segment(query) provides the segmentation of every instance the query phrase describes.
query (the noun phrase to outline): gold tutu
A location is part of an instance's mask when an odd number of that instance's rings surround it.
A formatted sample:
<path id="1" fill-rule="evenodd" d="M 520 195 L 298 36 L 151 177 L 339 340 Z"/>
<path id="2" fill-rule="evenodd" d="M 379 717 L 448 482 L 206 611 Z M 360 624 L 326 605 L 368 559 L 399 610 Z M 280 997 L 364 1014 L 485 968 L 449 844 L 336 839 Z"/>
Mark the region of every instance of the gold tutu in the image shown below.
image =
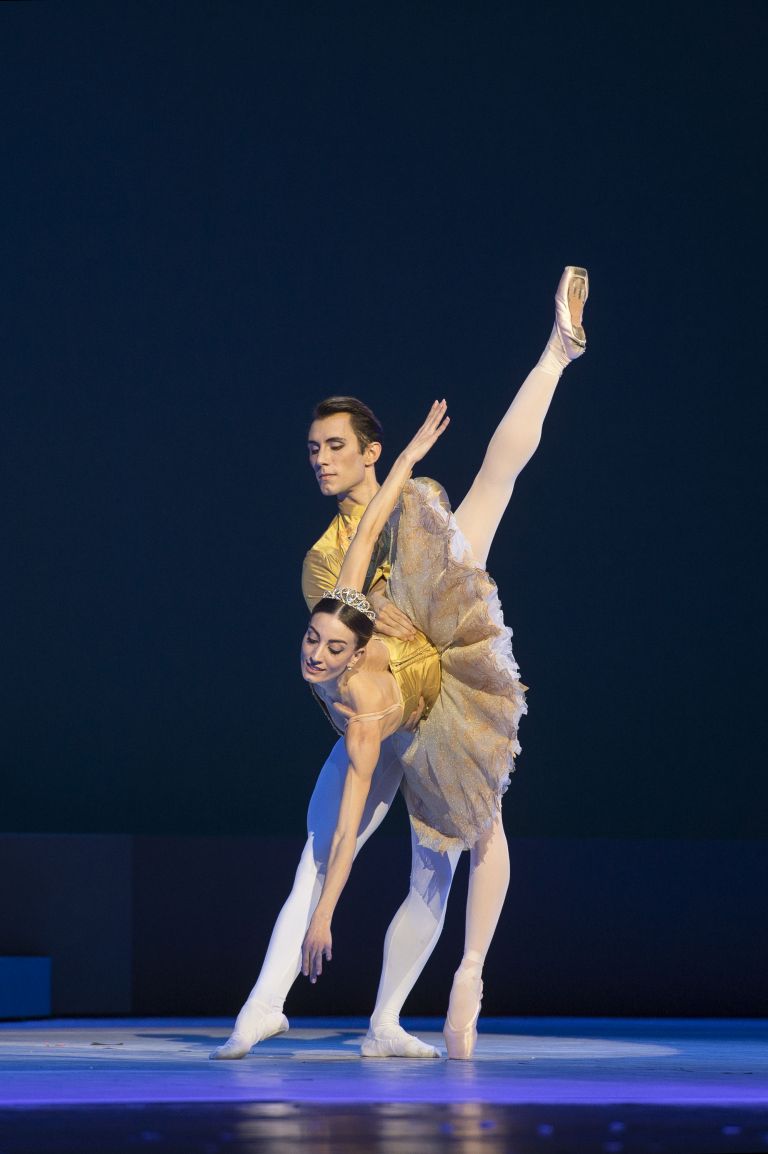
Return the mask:
<path id="1" fill-rule="evenodd" d="M 401 730 L 392 739 L 404 770 L 403 790 L 417 841 L 432 849 L 470 848 L 496 817 L 520 748 L 517 735 L 519 720 L 526 711 L 524 694 L 511 644 L 512 630 L 505 626 L 495 583 L 474 561 L 469 546 L 455 522 L 445 491 L 435 482 L 424 478 L 408 481 L 392 518 L 393 544 L 389 597 L 426 635 L 441 655 L 441 687 L 436 701 L 413 735 Z"/>

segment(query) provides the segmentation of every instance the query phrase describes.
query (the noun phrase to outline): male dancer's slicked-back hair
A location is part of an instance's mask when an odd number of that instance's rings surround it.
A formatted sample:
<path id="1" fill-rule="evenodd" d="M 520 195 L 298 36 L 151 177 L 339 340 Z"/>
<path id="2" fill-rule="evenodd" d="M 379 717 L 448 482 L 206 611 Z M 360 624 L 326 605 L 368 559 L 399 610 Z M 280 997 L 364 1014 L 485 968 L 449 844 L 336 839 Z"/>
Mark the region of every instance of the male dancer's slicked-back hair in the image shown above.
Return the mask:
<path id="1" fill-rule="evenodd" d="M 316 405 L 312 414 L 312 421 L 343 413 L 349 414 L 351 425 L 362 453 L 370 442 L 381 442 L 383 437 L 383 428 L 379 420 L 370 408 L 357 398 L 349 396 L 334 396 L 324 399 Z"/>

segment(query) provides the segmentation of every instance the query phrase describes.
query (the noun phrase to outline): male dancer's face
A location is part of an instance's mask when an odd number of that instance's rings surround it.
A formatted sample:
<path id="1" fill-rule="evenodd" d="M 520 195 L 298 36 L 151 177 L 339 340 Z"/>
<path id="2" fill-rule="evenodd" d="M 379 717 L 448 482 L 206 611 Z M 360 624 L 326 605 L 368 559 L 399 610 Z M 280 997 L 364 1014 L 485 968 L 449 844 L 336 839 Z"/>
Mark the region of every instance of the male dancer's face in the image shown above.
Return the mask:
<path id="1" fill-rule="evenodd" d="M 361 451 L 348 413 L 340 413 L 313 421 L 308 434 L 309 463 L 316 475 L 321 492 L 325 495 L 340 497 L 347 495 L 354 497 L 356 489 L 363 489 L 367 482 L 367 469 L 375 463 L 380 447 L 374 442 Z"/>

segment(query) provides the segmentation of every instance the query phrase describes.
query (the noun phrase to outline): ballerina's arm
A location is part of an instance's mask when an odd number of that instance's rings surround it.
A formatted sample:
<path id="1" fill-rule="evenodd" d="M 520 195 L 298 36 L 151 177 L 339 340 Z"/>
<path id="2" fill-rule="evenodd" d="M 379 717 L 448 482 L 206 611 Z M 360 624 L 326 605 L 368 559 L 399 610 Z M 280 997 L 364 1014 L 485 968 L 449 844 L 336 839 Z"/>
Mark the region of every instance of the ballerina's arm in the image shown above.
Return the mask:
<path id="1" fill-rule="evenodd" d="M 409 478 L 414 465 L 423 458 L 446 428 L 450 419 L 446 414 L 447 403 L 443 400 L 434 402 L 426 419 L 416 434 L 395 461 L 383 483 L 366 508 L 352 542 L 345 556 L 336 586 L 361 590 L 376 540 L 396 504 L 403 486 Z"/>
<path id="2" fill-rule="evenodd" d="M 302 972 L 313 984 L 322 973 L 323 958 L 331 961 L 332 951 L 331 919 L 337 903 L 350 874 L 354 858 L 358 834 L 374 771 L 380 754 L 381 740 L 380 722 L 373 720 L 361 720 L 347 725 L 346 746 L 349 762 L 322 892 L 302 945 Z"/>

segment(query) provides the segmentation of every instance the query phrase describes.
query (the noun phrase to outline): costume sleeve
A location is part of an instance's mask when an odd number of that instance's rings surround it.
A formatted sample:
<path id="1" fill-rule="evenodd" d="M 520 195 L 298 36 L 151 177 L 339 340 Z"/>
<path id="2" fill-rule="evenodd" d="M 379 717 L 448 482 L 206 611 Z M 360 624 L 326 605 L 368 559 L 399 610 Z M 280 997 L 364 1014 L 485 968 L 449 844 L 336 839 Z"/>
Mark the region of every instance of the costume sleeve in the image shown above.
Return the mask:
<path id="1" fill-rule="evenodd" d="M 340 568 L 334 569 L 328 556 L 319 550 L 313 548 L 305 556 L 302 572 L 302 591 L 310 612 L 324 594 L 335 588 Z"/>

